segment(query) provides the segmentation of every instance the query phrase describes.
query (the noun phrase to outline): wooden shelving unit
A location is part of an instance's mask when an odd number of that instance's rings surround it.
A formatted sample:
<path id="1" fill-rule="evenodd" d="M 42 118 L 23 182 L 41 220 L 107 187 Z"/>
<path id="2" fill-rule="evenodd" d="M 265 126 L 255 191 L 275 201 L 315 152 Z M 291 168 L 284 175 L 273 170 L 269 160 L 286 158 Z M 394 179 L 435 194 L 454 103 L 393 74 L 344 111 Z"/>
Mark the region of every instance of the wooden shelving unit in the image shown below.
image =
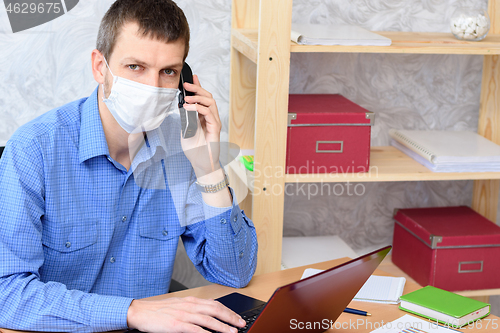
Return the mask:
<path id="1" fill-rule="evenodd" d="M 450 33 L 376 32 L 392 39 L 392 46 L 303 46 L 290 41 L 292 0 L 232 0 L 231 76 L 229 140 L 244 149 L 253 149 L 255 153 L 255 195 L 248 196 L 240 205 L 252 219 L 257 229 L 259 248 L 257 274 L 280 270 L 283 223 L 284 191 L 272 191 L 284 187 L 285 183 L 296 182 L 347 182 L 459 180 L 469 179 L 474 180 L 472 208 L 492 221 L 496 221 L 500 184 L 500 173 L 433 173 L 392 147 L 371 147 L 370 173 L 362 174 L 357 173 L 337 174 L 324 173 L 301 175 L 283 174 L 285 162 L 290 61 L 290 52 L 369 53 L 437 54 L 484 55 L 479 115 L 478 133 L 500 145 L 500 0 L 489 0 L 488 9 L 491 21 L 490 34 L 481 42 L 467 42 L 456 40 Z M 245 193 L 245 189 L 236 187 L 237 193 Z M 498 294 L 496 291 L 481 291 L 485 294 Z M 284 176 L 270 176 L 280 173 Z"/>

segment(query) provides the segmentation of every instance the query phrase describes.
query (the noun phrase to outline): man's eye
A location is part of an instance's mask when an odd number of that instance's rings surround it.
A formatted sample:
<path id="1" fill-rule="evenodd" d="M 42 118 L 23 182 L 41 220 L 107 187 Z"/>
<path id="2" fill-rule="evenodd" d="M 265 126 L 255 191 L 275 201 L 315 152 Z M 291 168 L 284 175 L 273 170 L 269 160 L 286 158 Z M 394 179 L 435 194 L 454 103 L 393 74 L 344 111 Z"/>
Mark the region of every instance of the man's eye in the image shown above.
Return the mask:
<path id="1" fill-rule="evenodd" d="M 174 75 L 175 73 L 175 71 L 171 69 L 165 69 L 164 72 L 165 74 L 170 75 Z"/>
<path id="2" fill-rule="evenodd" d="M 139 66 L 137 65 L 131 65 L 127 66 L 132 70 L 135 70 L 139 69 Z"/>

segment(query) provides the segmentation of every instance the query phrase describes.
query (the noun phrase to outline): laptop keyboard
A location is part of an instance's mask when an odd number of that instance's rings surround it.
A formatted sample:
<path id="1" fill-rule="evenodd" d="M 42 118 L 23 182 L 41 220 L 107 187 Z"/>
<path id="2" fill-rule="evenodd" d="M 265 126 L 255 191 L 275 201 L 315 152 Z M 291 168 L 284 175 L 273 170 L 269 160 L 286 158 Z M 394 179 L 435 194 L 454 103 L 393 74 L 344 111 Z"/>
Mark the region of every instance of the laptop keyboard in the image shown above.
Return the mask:
<path id="1" fill-rule="evenodd" d="M 247 332 L 254 322 L 266 304 L 265 303 L 260 306 L 251 310 L 241 313 L 240 314 L 241 317 L 246 321 L 246 325 L 242 328 L 238 328 L 238 332 L 241 333 Z"/>
<path id="2" fill-rule="evenodd" d="M 238 314 L 246 321 L 246 326 L 242 328 L 236 327 L 238 329 L 238 333 L 244 333 L 248 331 L 263 309 L 266 304 L 266 303 L 263 304 L 251 310 L 246 311 Z M 203 329 L 207 330 L 212 333 L 216 333 L 218 332 L 205 328 Z"/>

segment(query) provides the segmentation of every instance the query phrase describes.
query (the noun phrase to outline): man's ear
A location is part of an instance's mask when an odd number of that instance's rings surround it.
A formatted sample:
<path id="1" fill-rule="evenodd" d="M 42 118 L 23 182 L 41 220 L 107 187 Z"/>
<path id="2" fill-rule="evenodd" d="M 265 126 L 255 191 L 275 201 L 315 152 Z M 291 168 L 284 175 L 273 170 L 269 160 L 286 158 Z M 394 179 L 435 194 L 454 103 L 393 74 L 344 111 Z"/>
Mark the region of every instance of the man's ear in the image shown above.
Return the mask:
<path id="1" fill-rule="evenodd" d="M 104 58 L 100 51 L 96 49 L 94 49 L 91 54 L 91 59 L 92 73 L 95 80 L 97 82 L 100 84 L 104 84 L 104 78 L 105 66 Z"/>

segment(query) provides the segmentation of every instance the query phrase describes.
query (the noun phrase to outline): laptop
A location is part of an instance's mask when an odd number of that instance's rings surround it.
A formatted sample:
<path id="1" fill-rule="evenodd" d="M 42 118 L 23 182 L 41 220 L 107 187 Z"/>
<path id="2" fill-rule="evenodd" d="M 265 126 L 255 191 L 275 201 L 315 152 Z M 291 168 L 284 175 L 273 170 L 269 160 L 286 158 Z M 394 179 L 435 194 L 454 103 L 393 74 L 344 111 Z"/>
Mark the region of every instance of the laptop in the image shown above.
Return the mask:
<path id="1" fill-rule="evenodd" d="M 330 327 L 325 328 L 329 323 L 334 323 L 390 250 L 392 246 L 387 246 L 302 280 L 277 288 L 269 300 L 265 302 L 235 292 L 217 299 L 217 300 L 243 317 L 247 322 L 247 327 L 241 328 L 238 332 L 258 333 L 294 331 L 307 323 L 313 328 L 305 330 L 309 332 L 323 332 Z"/>

